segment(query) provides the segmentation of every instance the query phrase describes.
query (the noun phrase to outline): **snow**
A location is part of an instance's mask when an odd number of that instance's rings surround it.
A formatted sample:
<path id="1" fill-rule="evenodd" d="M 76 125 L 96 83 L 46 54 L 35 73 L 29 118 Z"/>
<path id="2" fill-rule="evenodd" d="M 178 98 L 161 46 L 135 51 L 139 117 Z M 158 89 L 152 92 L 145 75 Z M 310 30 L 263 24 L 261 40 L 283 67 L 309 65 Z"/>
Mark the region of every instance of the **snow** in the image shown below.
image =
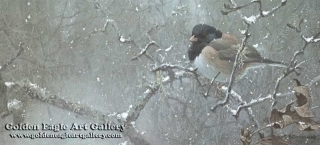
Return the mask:
<path id="1" fill-rule="evenodd" d="M 186 72 L 184 71 L 179 71 L 175 72 L 175 75 L 176 77 L 183 76 L 183 74 Z"/>
<path id="2" fill-rule="evenodd" d="M 269 11 L 262 11 L 262 14 L 265 16 L 269 14 L 271 12 Z"/>
<path id="3" fill-rule="evenodd" d="M 16 109 L 20 109 L 23 105 L 22 102 L 16 99 L 12 99 L 14 100 L 10 100 L 7 104 L 7 108 L 10 110 L 12 110 L 12 108 Z"/>
<path id="4" fill-rule="evenodd" d="M 119 42 L 123 42 L 130 41 L 130 37 L 126 39 L 123 35 L 121 35 L 119 40 L 121 41 Z"/>
<path id="5" fill-rule="evenodd" d="M 33 87 L 35 89 L 39 87 L 35 84 L 31 83 L 29 83 L 30 87 Z"/>
<path id="6" fill-rule="evenodd" d="M 106 22 L 113 22 L 113 20 L 111 19 L 107 19 Z"/>
<path id="7" fill-rule="evenodd" d="M 125 40 L 124 36 L 120 36 L 120 42 L 125 42 Z"/>
<path id="8" fill-rule="evenodd" d="M 168 76 L 165 77 L 165 79 L 164 77 L 162 81 L 164 82 L 169 81 L 170 77 Z"/>
<path id="9" fill-rule="evenodd" d="M 231 110 L 229 110 L 232 114 L 236 115 L 234 114 L 237 114 L 237 111 L 233 109 L 229 108 Z"/>
<path id="10" fill-rule="evenodd" d="M 249 17 L 244 16 L 246 17 L 243 17 L 243 18 L 246 22 L 247 23 L 251 25 L 252 24 L 256 22 L 257 18 L 257 17 L 253 15 Z"/>
<path id="11" fill-rule="evenodd" d="M 299 121 L 299 124 L 302 125 L 306 125 L 306 123 L 301 121 Z"/>
<path id="12" fill-rule="evenodd" d="M 320 41 L 320 38 L 313 39 L 315 38 L 312 36 L 308 38 L 306 38 L 303 34 L 302 36 L 305 41 L 309 43 L 313 42 L 317 42 Z"/>
<path id="13" fill-rule="evenodd" d="M 135 122 L 131 122 L 131 124 L 135 129 L 136 127 L 135 126 Z"/>
<path id="14" fill-rule="evenodd" d="M 108 117 L 113 116 L 114 116 L 118 113 L 114 112 L 113 113 L 108 115 Z"/>
<path id="15" fill-rule="evenodd" d="M 5 85 L 8 87 L 10 87 L 16 83 L 10 82 L 5 82 Z"/>
<path id="16" fill-rule="evenodd" d="M 148 89 L 143 93 L 147 94 L 151 92 L 151 91 L 152 90 Z"/>
<path id="17" fill-rule="evenodd" d="M 240 30 L 240 32 L 243 36 L 245 34 L 246 30 Z"/>
<path id="18" fill-rule="evenodd" d="M 29 81 L 29 86 L 34 89 L 39 90 L 42 95 L 44 95 L 46 92 L 46 88 L 42 88 L 40 87 L 36 84 L 30 83 Z"/>
<path id="19" fill-rule="evenodd" d="M 262 39 L 267 39 L 270 33 L 266 33 L 268 34 Z"/>
<path id="20" fill-rule="evenodd" d="M 194 71 L 196 69 L 191 67 L 189 69 L 190 71 Z"/>
<path id="21" fill-rule="evenodd" d="M 170 45 L 170 47 L 164 50 L 167 52 L 171 50 L 172 49 L 172 45 Z"/>
<path id="22" fill-rule="evenodd" d="M 273 123 L 269 124 L 265 127 L 271 127 L 275 124 Z"/>
<path id="23" fill-rule="evenodd" d="M 118 114 L 117 117 L 121 118 L 126 119 L 128 115 L 128 112 L 123 112 L 125 113 Z"/>
<path id="24" fill-rule="evenodd" d="M 316 38 L 318 39 L 315 39 L 312 41 L 316 42 L 320 41 L 320 38 Z M 0 67 L 1 69 L 1 65 Z"/>
<path id="25" fill-rule="evenodd" d="M 313 40 L 313 36 L 309 38 L 306 38 L 304 37 L 307 42 L 311 42 Z"/>
<path id="26" fill-rule="evenodd" d="M 127 141 L 126 141 L 122 143 L 119 143 L 119 145 L 126 145 L 127 143 Z"/>
<path id="27" fill-rule="evenodd" d="M 134 105 L 130 105 L 128 110 L 127 111 L 117 115 L 117 117 L 122 119 L 126 120 L 126 119 L 128 116 L 130 111 L 133 106 Z"/>

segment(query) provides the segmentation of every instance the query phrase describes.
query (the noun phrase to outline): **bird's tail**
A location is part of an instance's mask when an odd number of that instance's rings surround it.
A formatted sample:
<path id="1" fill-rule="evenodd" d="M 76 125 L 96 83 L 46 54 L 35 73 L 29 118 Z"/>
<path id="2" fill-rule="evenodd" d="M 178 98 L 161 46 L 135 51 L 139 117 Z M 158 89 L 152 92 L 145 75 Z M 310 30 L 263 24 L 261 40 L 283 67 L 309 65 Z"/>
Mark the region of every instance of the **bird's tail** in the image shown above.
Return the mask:
<path id="1" fill-rule="evenodd" d="M 289 64 L 283 62 L 279 62 L 267 59 L 261 59 L 259 60 L 250 60 L 246 62 L 251 63 L 255 64 L 253 65 L 248 66 L 251 68 L 256 68 L 267 65 L 276 67 L 280 67 L 285 68 L 289 66 Z M 300 75 L 302 70 L 304 69 L 300 67 L 296 67 L 294 70 L 295 73 L 297 73 L 295 74 L 299 76 Z"/>
<path id="2" fill-rule="evenodd" d="M 287 67 L 288 65 L 287 63 L 283 62 L 274 61 L 269 59 L 254 59 L 252 60 L 246 60 L 246 63 L 253 63 L 263 65 L 267 65 L 277 67 Z"/>

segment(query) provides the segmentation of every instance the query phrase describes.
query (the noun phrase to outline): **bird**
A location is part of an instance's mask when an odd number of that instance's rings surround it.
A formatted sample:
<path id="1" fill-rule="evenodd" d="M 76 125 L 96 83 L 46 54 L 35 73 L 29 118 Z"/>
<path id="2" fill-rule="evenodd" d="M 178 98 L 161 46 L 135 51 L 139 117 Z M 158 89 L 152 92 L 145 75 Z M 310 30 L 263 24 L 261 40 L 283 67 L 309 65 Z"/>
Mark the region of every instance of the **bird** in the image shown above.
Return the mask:
<path id="1" fill-rule="evenodd" d="M 190 39 L 191 45 L 187 52 L 189 60 L 194 63 L 200 73 L 205 77 L 209 79 L 215 78 L 215 82 L 216 81 L 223 83 L 228 82 L 233 69 L 233 67 L 238 50 L 240 46 L 241 41 L 234 36 L 227 33 L 223 33 L 219 30 L 212 26 L 205 24 L 198 24 L 193 27 L 192 33 Z M 240 55 L 241 60 L 235 73 L 235 81 L 242 79 L 247 73 L 250 69 L 263 67 L 267 65 L 278 67 L 287 67 L 287 63 L 275 61 L 262 57 L 260 54 L 254 47 L 250 45 L 245 45 L 244 49 Z"/>

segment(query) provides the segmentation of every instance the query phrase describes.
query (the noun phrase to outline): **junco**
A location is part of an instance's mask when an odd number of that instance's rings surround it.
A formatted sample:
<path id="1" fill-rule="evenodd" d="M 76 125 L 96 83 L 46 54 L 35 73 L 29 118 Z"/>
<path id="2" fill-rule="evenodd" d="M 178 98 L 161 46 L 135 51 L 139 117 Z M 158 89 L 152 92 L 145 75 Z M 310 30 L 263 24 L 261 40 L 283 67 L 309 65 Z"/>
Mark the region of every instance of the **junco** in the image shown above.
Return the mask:
<path id="1" fill-rule="evenodd" d="M 198 24 L 193 28 L 192 33 L 190 40 L 192 42 L 191 46 L 188 51 L 188 56 L 190 61 L 193 61 L 195 65 L 202 74 L 209 79 L 213 79 L 220 71 L 220 73 L 216 79 L 216 81 L 223 82 L 228 82 L 233 68 L 234 61 L 240 45 L 240 41 L 235 37 L 229 34 L 223 33 L 215 28 L 215 27 L 204 24 Z M 239 65 L 235 74 L 235 80 L 238 80 L 245 76 L 248 70 L 254 68 L 262 67 L 266 65 L 281 67 L 286 67 L 285 63 L 275 61 L 261 57 L 259 53 L 253 46 L 247 45 L 244 49 L 240 55 L 242 65 Z"/>

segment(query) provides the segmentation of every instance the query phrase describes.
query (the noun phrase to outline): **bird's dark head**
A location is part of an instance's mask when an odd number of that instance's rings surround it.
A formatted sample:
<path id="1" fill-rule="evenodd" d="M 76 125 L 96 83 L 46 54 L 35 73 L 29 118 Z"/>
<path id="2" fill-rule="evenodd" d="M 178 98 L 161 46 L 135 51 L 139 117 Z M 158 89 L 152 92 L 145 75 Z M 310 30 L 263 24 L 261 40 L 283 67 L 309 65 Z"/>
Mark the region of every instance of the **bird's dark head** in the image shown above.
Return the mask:
<path id="1" fill-rule="evenodd" d="M 192 43 L 188 51 L 188 56 L 190 61 L 192 61 L 201 53 L 202 49 L 208 45 L 212 40 L 217 39 L 222 37 L 222 32 L 216 29 L 215 27 L 204 24 L 197 24 L 193 29 L 192 31 L 191 38 L 189 39 Z"/>
<path id="2" fill-rule="evenodd" d="M 223 37 L 222 36 L 222 32 L 218 30 L 214 27 L 209 25 L 203 24 L 198 24 L 193 28 L 192 32 L 191 37 L 189 40 L 192 42 L 197 42 L 201 43 L 203 42 L 210 43 L 212 40 Z"/>

